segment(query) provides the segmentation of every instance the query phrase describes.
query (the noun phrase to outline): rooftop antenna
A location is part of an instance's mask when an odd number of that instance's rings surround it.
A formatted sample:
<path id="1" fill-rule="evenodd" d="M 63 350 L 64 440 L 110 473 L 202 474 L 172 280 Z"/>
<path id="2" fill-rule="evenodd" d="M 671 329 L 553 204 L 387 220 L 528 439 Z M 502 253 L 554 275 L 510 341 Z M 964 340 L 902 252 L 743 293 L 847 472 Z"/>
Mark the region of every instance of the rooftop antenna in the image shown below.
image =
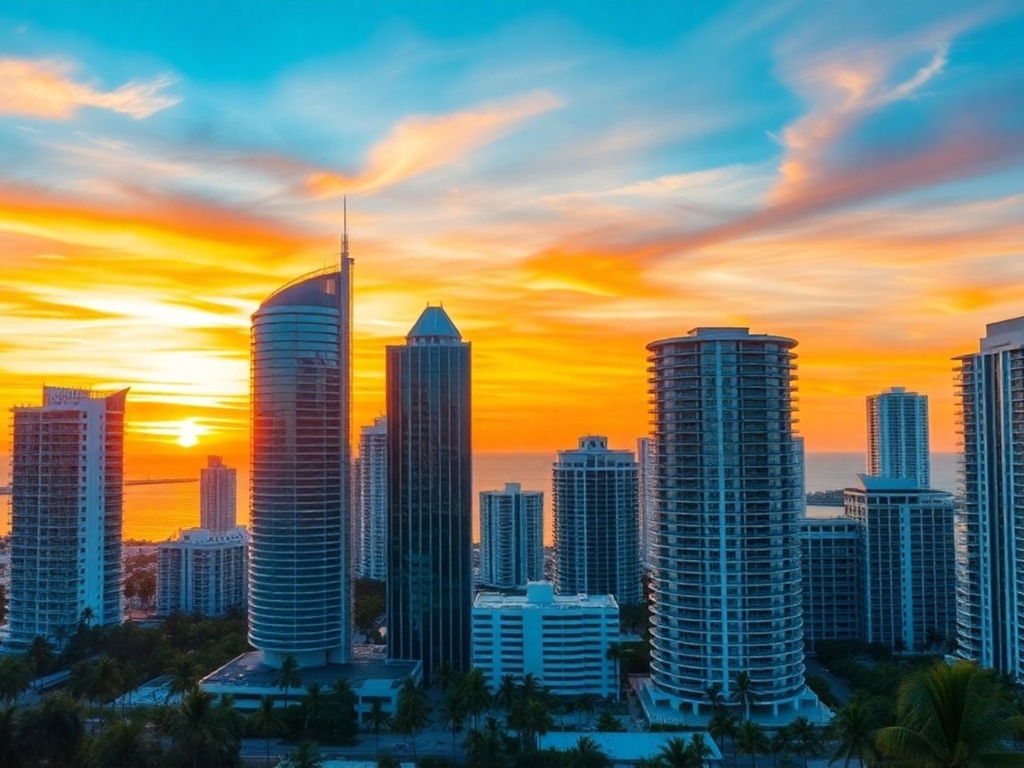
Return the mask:
<path id="1" fill-rule="evenodd" d="M 347 196 L 343 196 L 343 226 L 342 249 L 341 257 L 343 261 L 349 257 L 349 252 L 347 230 Z"/>

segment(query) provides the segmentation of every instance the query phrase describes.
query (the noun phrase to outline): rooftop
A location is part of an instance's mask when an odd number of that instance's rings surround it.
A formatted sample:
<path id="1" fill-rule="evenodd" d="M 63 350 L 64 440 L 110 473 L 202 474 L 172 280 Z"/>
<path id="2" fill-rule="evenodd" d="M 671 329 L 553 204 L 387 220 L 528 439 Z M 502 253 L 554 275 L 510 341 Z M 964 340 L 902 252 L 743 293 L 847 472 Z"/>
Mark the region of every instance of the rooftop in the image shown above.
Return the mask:
<path id="1" fill-rule="evenodd" d="M 340 677 L 345 677 L 354 690 L 364 686 L 376 688 L 398 688 L 407 676 L 414 676 L 421 662 L 409 661 L 390 661 L 386 659 L 384 646 L 354 646 L 352 661 L 346 664 L 333 664 L 318 668 L 300 669 L 303 687 L 315 681 L 325 686 L 331 685 Z M 260 689 L 277 690 L 276 678 L 279 671 L 264 664 L 261 652 L 256 651 L 243 654 L 206 676 L 201 682 L 204 688 L 212 686 L 240 689 Z"/>
<path id="2" fill-rule="evenodd" d="M 916 492 L 924 494 L 946 494 L 946 492 L 927 488 L 921 488 L 916 484 L 916 480 L 912 478 L 897 478 L 876 476 L 860 473 L 857 476 L 859 481 L 857 485 L 847 488 L 846 491 L 873 492 Z"/>
<path id="3" fill-rule="evenodd" d="M 432 306 L 428 305 L 407 335 L 406 339 L 411 342 L 415 339 L 421 342 L 432 342 L 447 341 L 448 343 L 462 341 L 460 333 L 442 306 Z"/>
<path id="4" fill-rule="evenodd" d="M 663 745 L 671 739 L 680 737 L 688 741 L 691 737 L 691 733 L 651 732 L 634 732 L 624 733 L 602 732 L 550 732 L 540 737 L 540 745 L 542 749 L 552 748 L 565 751 L 576 747 L 581 738 L 586 737 L 594 741 L 609 757 L 613 763 L 624 762 L 633 762 L 645 758 L 649 759 L 657 756 Z M 714 740 L 705 732 L 701 732 L 704 742 L 710 750 L 709 761 L 720 761 L 722 756 Z"/>
<path id="5" fill-rule="evenodd" d="M 591 608 L 611 608 L 618 609 L 618 605 L 612 595 L 589 595 L 585 594 L 563 595 L 555 595 L 553 585 L 549 582 L 529 582 L 525 593 L 512 594 L 493 592 L 480 592 L 474 602 L 474 609 L 514 609 L 543 608 L 567 609 L 584 607 Z"/>

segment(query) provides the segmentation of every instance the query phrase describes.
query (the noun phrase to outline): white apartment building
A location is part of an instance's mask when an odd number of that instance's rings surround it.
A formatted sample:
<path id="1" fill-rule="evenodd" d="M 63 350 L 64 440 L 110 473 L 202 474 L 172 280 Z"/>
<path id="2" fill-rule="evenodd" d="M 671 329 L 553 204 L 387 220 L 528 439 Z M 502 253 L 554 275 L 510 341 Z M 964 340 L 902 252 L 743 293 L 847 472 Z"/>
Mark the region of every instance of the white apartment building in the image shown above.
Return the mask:
<path id="1" fill-rule="evenodd" d="M 244 607 L 247 601 L 248 537 L 244 527 L 236 527 L 229 531 L 222 532 L 196 528 L 182 531 L 177 539 L 159 543 L 157 547 L 157 613 L 163 617 L 177 611 L 187 613 L 198 613 L 208 616 L 221 616 L 231 609 Z"/>
<path id="2" fill-rule="evenodd" d="M 918 488 L 913 478 L 874 477 L 861 474 L 857 486 L 844 490 L 845 515 L 858 523 L 858 558 L 862 576 L 858 589 L 859 621 L 862 639 L 912 651 L 924 650 L 935 643 L 936 637 L 947 638 L 953 633 L 955 605 L 954 511 L 952 496 L 948 493 Z"/>
<path id="3" fill-rule="evenodd" d="M 556 558 L 555 586 L 560 594 L 612 594 L 620 605 L 636 604 L 642 600 L 641 570 L 639 560 L 639 514 L 638 467 L 631 451 L 609 449 L 606 436 L 590 435 L 579 438 L 578 449 L 558 451 L 558 460 L 553 466 L 553 535 Z"/>
<path id="4" fill-rule="evenodd" d="M 958 427 L 962 443 L 956 519 L 957 639 L 959 655 L 1024 682 L 1024 316 L 987 325 L 979 352 L 958 357 Z"/>
<path id="5" fill-rule="evenodd" d="M 11 645 L 28 645 L 37 635 L 53 640 L 71 632 L 83 617 L 96 626 L 120 623 L 122 616 L 122 575 L 121 542 L 123 506 L 123 443 L 125 403 L 128 389 L 107 395 L 79 389 L 43 387 L 43 405 L 13 407 L 13 445 L 11 487 L 11 582 L 9 616 Z"/>
<path id="6" fill-rule="evenodd" d="M 356 511 L 358 529 L 357 538 L 359 548 L 358 565 L 360 577 L 384 581 L 387 573 L 387 549 L 386 545 L 387 523 L 387 416 L 377 416 L 372 425 L 361 427 L 356 481 L 358 505 Z"/>
<path id="7" fill-rule="evenodd" d="M 523 491 L 520 483 L 506 483 L 503 491 L 480 491 L 480 583 L 486 587 L 504 590 L 525 588 L 528 582 L 542 580 L 544 576 L 543 529 L 543 491 Z"/>
<path id="8" fill-rule="evenodd" d="M 237 469 L 227 467 L 220 456 L 209 456 L 207 467 L 200 470 L 200 528 L 220 532 L 225 532 L 236 528 L 237 502 Z"/>
<path id="9" fill-rule="evenodd" d="M 902 387 L 892 387 L 879 394 L 867 396 L 867 429 L 868 433 L 867 474 L 875 477 L 908 478 L 913 480 L 918 488 L 930 488 L 928 408 L 927 396 L 907 391 Z"/>
<path id="10" fill-rule="evenodd" d="M 619 641 L 619 607 L 613 596 L 556 595 L 551 582 L 530 582 L 524 595 L 507 595 L 483 592 L 477 595 L 472 612 L 472 665 L 482 670 L 489 685 L 496 690 L 505 674 L 520 680 L 527 674 L 533 674 L 540 684 L 560 696 L 596 695 L 600 697 L 617 696 L 619 687 L 615 662 L 607 657 L 609 648 Z"/>
<path id="11" fill-rule="evenodd" d="M 803 507 L 802 474 L 793 437 L 795 339 L 750 333 L 747 328 L 696 328 L 685 336 L 654 341 L 648 345 L 657 454 L 656 479 L 658 517 L 654 546 L 651 672 L 651 706 L 688 707 L 695 715 L 708 710 L 707 686 L 718 684 L 728 700 L 738 672 L 748 672 L 759 708 L 798 710 L 808 697 L 805 692 L 799 523 Z"/>

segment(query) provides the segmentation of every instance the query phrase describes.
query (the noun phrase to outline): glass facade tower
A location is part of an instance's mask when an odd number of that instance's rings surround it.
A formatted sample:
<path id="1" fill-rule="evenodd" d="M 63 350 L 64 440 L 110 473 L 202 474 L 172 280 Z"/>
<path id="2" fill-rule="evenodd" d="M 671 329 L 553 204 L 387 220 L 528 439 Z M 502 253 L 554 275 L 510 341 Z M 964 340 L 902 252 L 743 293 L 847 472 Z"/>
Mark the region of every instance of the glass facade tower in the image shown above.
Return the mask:
<path id="1" fill-rule="evenodd" d="M 718 684 L 727 700 L 733 694 L 737 673 L 748 672 L 758 707 L 798 709 L 805 690 L 801 597 L 801 558 L 799 534 L 802 479 L 792 431 L 795 340 L 782 337 L 750 334 L 747 328 L 697 328 L 685 336 L 649 343 L 655 441 L 657 522 L 652 555 L 652 682 L 679 705 L 698 710 L 708 707 L 707 686 Z"/>
<path id="2" fill-rule="evenodd" d="M 388 513 L 387 538 L 387 633 L 389 658 L 422 661 L 425 681 L 429 683 L 432 672 L 446 663 L 458 672 L 469 669 L 472 601 L 472 500 L 471 465 L 470 349 L 442 307 L 427 307 L 408 335 L 406 345 L 386 348 Z"/>
<path id="3" fill-rule="evenodd" d="M 252 429 L 249 639 L 269 666 L 277 666 L 290 654 L 305 668 L 348 661 L 351 635 L 350 454 L 351 372 L 351 267 L 346 245 L 339 265 L 304 276 L 271 294 L 252 317 Z"/>

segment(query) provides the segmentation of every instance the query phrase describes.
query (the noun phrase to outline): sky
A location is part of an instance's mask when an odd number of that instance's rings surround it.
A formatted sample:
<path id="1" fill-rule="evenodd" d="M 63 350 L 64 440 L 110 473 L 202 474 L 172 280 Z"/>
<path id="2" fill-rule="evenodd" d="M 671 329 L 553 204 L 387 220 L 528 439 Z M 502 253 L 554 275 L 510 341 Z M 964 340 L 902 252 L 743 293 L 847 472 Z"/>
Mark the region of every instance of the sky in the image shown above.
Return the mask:
<path id="1" fill-rule="evenodd" d="M 648 428 L 646 343 L 704 326 L 735 325 L 799 340 L 799 429 L 810 451 L 863 451 L 866 395 L 896 385 L 930 396 L 933 451 L 955 451 L 954 355 L 975 351 L 987 323 L 1024 314 L 1024 4 L 1019 2 L 779 3 L 439 3 L 5 2 L 0 9 L 0 409 L 39 402 L 42 384 L 130 387 L 127 447 L 129 470 L 216 453 L 247 463 L 250 315 L 274 288 L 337 259 L 344 195 L 355 271 L 354 425 L 369 423 L 384 407 L 384 345 L 399 343 L 427 303 L 442 303 L 473 348 L 474 449 L 481 451 L 549 451 L 573 447 L 579 434 L 607 434 L 614 447 L 630 447 Z"/>

